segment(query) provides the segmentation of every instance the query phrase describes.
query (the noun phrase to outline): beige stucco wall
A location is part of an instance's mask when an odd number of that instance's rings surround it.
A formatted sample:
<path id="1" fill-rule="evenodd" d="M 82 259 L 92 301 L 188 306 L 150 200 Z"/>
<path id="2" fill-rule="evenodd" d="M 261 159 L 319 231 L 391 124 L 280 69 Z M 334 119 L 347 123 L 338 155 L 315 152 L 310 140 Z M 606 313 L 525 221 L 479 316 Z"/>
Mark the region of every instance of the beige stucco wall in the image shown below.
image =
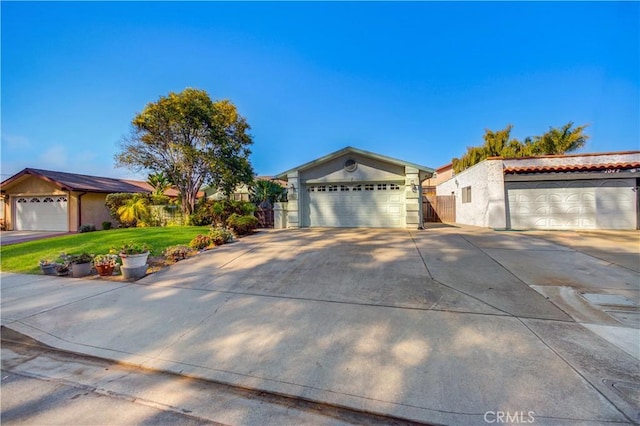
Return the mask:
<path id="1" fill-rule="evenodd" d="M 75 228 L 70 228 L 73 230 L 77 230 L 82 225 L 86 225 L 90 224 L 95 225 L 96 229 L 100 230 L 102 226 L 102 222 L 107 221 L 113 222 L 113 221 L 105 204 L 107 194 L 97 193 L 87 193 L 81 197 L 81 219 Z"/>
<path id="2" fill-rule="evenodd" d="M 68 195 L 68 193 L 60 189 L 54 184 L 33 176 L 25 176 L 20 179 L 12 183 L 5 188 L 2 188 L 5 192 L 11 196 L 39 196 L 52 194 L 61 195 Z"/>

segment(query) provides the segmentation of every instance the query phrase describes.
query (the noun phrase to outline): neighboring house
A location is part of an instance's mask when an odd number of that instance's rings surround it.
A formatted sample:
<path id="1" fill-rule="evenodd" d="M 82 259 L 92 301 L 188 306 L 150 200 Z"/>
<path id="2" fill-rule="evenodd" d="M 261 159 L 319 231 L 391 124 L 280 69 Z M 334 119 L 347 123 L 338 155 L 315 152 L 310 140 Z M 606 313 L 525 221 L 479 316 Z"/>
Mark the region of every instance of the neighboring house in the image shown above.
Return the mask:
<path id="1" fill-rule="evenodd" d="M 245 184 L 239 184 L 229 198 L 235 201 L 251 201 L 251 191 L 249 186 Z M 209 199 L 220 200 L 224 199 L 225 195 L 221 192 L 216 189 L 210 187 L 203 189 Z M 286 181 L 279 180 L 269 176 L 258 176 L 254 178 L 256 181 L 261 180 L 268 181 L 272 181 L 278 184 L 284 188 L 286 185 Z"/>
<path id="2" fill-rule="evenodd" d="M 421 183 L 433 175 L 434 169 L 350 147 L 346 148 L 279 174 L 275 177 L 287 181 L 288 201 L 286 205 L 286 226 L 290 228 L 307 227 L 376 227 L 417 228 L 422 227 L 422 205 Z"/>
<path id="3" fill-rule="evenodd" d="M 508 159 L 496 157 L 489 158 L 437 185 L 437 195 L 456 195 L 456 223 L 503 229 L 638 229 L 640 172 L 640 151 L 611 153 L 545 156 Z"/>
<path id="4" fill-rule="evenodd" d="M 453 175 L 453 167 L 451 163 L 448 164 L 436 169 L 432 177 L 424 181 L 423 186 L 423 192 L 434 192 L 437 185 L 446 181 L 450 179 Z"/>
<path id="5" fill-rule="evenodd" d="M 145 182 L 84 175 L 28 168 L 0 183 L 0 195 L 6 229 L 12 230 L 77 231 L 80 225 L 92 224 L 98 227 L 105 221 L 111 221 L 112 219 L 105 205 L 106 196 L 111 193 L 152 193 L 152 187 Z M 177 191 L 171 189 L 165 194 L 171 197 L 177 195 Z"/>

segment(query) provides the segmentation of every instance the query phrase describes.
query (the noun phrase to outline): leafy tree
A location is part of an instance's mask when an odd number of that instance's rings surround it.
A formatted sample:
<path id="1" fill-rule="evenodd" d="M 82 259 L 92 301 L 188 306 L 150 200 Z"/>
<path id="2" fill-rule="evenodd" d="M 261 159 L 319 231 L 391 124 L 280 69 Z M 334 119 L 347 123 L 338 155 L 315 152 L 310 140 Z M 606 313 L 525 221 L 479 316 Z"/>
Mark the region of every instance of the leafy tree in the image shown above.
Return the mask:
<path id="1" fill-rule="evenodd" d="M 188 88 L 181 92 L 159 97 L 157 102 L 150 103 L 133 119 L 131 135 L 122 141 L 121 152 L 116 155 L 116 165 L 138 170 L 142 169 L 164 174 L 180 193 L 183 213 L 187 215 L 194 211 L 197 193 L 205 183 L 218 188 L 228 196 L 239 183 L 250 183 L 253 173 L 248 157 L 250 153 L 249 147 L 253 142 L 248 132 L 250 128 L 245 118 L 238 114 L 235 106 L 227 100 L 213 102 L 205 91 Z"/>
<path id="2" fill-rule="evenodd" d="M 549 131 L 541 136 L 528 137 L 522 142 L 510 136 L 513 126 L 509 124 L 503 130 L 495 131 L 485 128 L 484 145 L 476 147 L 468 147 L 466 153 L 460 158 L 453 158 L 452 163 L 454 172 L 458 173 L 480 162 L 489 157 L 496 156 L 507 158 L 554 154 L 564 154 L 580 148 L 584 146 L 588 137 L 583 132 L 587 125 L 579 126 L 572 130 L 573 122 L 570 122 L 560 128 L 551 127 Z"/>

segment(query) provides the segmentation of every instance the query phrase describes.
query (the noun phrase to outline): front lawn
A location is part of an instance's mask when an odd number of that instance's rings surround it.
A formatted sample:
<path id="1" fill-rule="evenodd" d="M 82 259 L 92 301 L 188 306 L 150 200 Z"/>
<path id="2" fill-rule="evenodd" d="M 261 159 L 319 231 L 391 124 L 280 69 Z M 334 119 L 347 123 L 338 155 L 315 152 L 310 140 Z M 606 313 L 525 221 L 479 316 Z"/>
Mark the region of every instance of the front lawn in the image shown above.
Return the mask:
<path id="1" fill-rule="evenodd" d="M 123 243 L 130 242 L 148 243 L 153 249 L 151 255 L 160 255 L 166 247 L 178 244 L 188 244 L 197 234 L 207 234 L 210 228 L 206 226 L 197 227 L 193 226 L 187 227 L 179 227 L 132 228 L 91 232 L 57 237 L 34 241 L 21 243 L 0 247 L 0 270 L 8 272 L 40 274 L 39 261 L 45 258 L 54 260 L 62 253 L 80 254 L 84 252 L 92 254 L 107 254 L 111 248 L 119 248 Z"/>

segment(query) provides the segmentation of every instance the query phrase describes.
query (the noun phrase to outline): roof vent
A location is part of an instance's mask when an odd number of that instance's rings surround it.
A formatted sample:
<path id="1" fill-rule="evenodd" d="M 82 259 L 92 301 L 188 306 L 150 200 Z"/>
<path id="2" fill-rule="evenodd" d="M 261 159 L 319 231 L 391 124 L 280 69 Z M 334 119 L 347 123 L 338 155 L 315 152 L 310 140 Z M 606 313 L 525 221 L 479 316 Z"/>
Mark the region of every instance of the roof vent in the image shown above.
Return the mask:
<path id="1" fill-rule="evenodd" d="M 358 164 L 355 160 L 350 158 L 351 159 L 347 159 L 344 164 L 344 169 L 348 172 L 352 172 L 356 170 L 358 165 Z"/>

